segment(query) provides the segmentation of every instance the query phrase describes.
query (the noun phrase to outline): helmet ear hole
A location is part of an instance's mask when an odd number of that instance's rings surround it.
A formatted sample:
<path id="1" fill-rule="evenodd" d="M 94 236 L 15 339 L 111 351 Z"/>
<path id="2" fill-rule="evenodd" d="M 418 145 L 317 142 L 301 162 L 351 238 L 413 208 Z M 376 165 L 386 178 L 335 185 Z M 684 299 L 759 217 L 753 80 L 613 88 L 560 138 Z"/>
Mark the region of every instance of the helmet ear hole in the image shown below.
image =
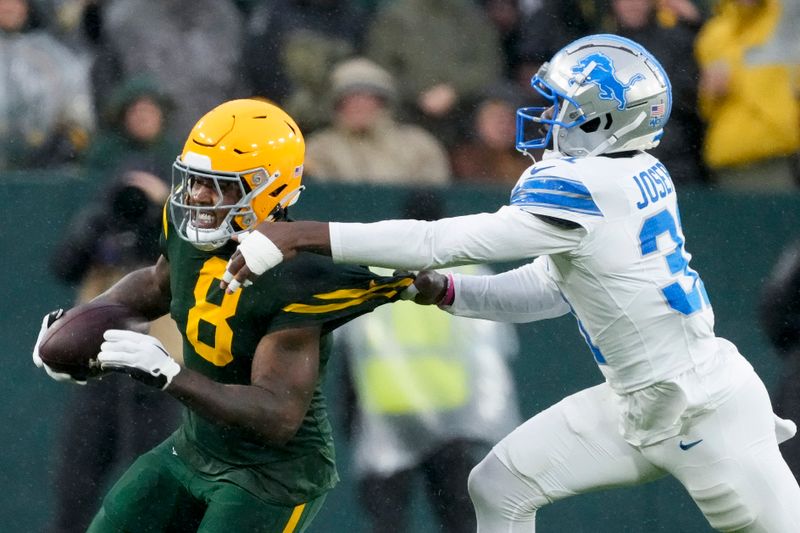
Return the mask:
<path id="1" fill-rule="evenodd" d="M 587 133 L 592 133 L 599 130 L 601 127 L 601 123 L 604 123 L 601 128 L 604 130 L 609 130 L 613 123 L 613 118 L 610 113 L 606 113 L 603 117 L 596 117 L 580 125 L 580 129 Z"/>
<path id="2" fill-rule="evenodd" d="M 287 184 L 283 184 L 277 188 L 273 191 L 268 194 L 272 197 L 278 197 L 284 190 L 287 186 Z"/>
<path id="3" fill-rule="evenodd" d="M 580 125 L 580 129 L 587 133 L 592 133 L 598 130 L 600 123 L 600 117 L 596 117 Z"/>

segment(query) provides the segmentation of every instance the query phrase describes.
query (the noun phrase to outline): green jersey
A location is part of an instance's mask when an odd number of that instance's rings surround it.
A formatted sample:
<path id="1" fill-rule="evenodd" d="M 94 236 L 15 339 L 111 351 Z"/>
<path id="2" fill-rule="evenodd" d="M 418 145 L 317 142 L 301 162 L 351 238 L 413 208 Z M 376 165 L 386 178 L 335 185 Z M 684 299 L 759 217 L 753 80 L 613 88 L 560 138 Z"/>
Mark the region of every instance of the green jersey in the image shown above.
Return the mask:
<path id="1" fill-rule="evenodd" d="M 183 422 L 175 436 L 173 452 L 190 464 L 204 477 L 232 482 L 268 502 L 292 505 L 311 500 L 333 487 L 338 481 L 331 430 L 321 386 L 331 347 L 331 331 L 340 325 L 383 304 L 398 299 L 399 293 L 413 282 L 410 276 L 380 277 L 361 267 L 335 265 L 330 258 L 304 252 L 260 276 L 248 287 L 227 295 L 218 287 L 228 261 L 237 247 L 233 241 L 212 252 L 202 251 L 180 238 L 166 213 L 161 245 L 170 266 L 171 314 L 184 338 L 184 365 L 222 384 L 250 384 L 251 367 L 256 348 L 263 336 L 282 329 L 318 325 L 322 327 L 319 377 L 310 406 L 297 433 L 286 445 L 278 446 L 265 444 L 248 432 L 216 423 L 186 408 Z"/>

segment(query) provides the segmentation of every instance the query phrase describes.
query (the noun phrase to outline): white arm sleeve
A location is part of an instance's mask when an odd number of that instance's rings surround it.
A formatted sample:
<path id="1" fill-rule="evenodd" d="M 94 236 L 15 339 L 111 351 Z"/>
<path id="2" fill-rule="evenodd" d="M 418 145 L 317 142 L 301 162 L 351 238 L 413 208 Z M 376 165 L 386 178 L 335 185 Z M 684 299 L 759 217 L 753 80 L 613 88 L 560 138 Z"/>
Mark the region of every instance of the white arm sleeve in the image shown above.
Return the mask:
<path id="1" fill-rule="evenodd" d="M 561 316 L 570 311 L 569 306 L 562 296 L 556 284 L 546 273 L 547 259 L 543 257 L 516 269 L 495 275 L 477 276 L 454 274 L 455 299 L 452 306 L 445 308 L 450 313 L 461 316 L 507 322 L 529 322 Z"/>
<path id="2" fill-rule="evenodd" d="M 533 258 L 537 256 L 567 251 L 576 248 L 587 233 L 583 228 L 567 230 L 545 222 L 517 207 L 505 206 L 495 212 L 448 218 L 430 222 L 414 220 L 389 220 L 366 224 L 352 223 L 329 223 L 332 256 L 335 262 L 417 270 L 473 263 L 490 263 Z"/>

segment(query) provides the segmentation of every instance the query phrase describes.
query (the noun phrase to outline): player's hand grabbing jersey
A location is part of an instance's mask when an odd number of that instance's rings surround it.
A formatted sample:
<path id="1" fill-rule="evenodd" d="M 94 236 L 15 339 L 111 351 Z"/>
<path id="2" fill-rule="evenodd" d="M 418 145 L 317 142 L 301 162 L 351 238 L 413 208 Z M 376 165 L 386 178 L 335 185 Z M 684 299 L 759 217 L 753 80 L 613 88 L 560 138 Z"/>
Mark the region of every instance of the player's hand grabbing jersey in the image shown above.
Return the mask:
<path id="1" fill-rule="evenodd" d="M 333 486 L 337 481 L 331 432 L 321 385 L 330 351 L 332 330 L 348 321 L 381 305 L 398 299 L 400 293 L 414 281 L 410 276 L 380 277 L 361 267 L 335 265 L 330 258 L 304 253 L 261 276 L 252 285 L 230 295 L 218 288 L 228 260 L 237 247 L 234 241 L 212 252 L 201 251 L 179 237 L 165 212 L 162 251 L 170 264 L 171 313 L 184 337 L 184 365 L 220 383 L 249 385 L 253 358 L 258 343 L 265 335 L 282 329 L 320 325 L 323 332 L 320 349 L 320 377 L 308 411 L 295 437 L 283 447 L 266 446 L 244 431 L 215 424 L 187 409 L 177 436 L 175 453 L 205 474 L 229 480 L 268 500 L 292 504 L 311 499 Z"/>

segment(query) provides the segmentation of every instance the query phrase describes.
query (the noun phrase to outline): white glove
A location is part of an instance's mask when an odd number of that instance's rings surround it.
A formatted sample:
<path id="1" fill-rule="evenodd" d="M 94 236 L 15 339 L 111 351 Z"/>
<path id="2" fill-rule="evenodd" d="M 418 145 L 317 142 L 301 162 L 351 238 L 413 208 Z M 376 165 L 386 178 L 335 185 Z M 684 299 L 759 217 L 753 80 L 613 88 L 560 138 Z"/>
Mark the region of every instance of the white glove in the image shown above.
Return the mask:
<path id="1" fill-rule="evenodd" d="M 63 316 L 64 310 L 60 308 L 47 314 L 43 318 L 42 323 L 32 354 L 32 358 L 33 362 L 37 368 L 43 368 L 49 377 L 57 381 L 74 383 L 82 385 L 86 384 L 86 380 L 79 380 L 74 378 L 69 374 L 56 371 L 43 362 L 39 353 L 39 347 L 43 339 L 48 328 L 57 320 Z"/>
<path id="2" fill-rule="evenodd" d="M 104 332 L 104 340 L 98 358 L 102 369 L 126 373 L 148 385 L 162 389 L 166 389 L 181 369 L 180 365 L 170 356 L 159 340 L 152 336 L 132 331 L 111 329 Z"/>

